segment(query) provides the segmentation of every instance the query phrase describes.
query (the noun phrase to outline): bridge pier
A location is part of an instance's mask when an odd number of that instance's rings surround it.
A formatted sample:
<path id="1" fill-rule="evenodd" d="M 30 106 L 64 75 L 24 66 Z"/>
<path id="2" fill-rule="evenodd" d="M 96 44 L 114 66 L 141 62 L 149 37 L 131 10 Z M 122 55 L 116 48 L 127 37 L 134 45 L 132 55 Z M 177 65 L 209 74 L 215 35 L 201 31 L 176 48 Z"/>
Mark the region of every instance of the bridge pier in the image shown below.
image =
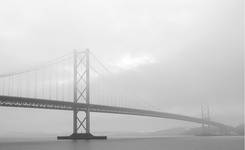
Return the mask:
<path id="1" fill-rule="evenodd" d="M 65 139 L 70 140 L 85 140 L 100 139 L 107 139 L 107 137 L 105 136 L 95 136 L 90 133 L 78 133 L 74 134 L 74 132 L 72 135 L 68 136 L 58 136 L 57 139 L 60 140 L 67 140 Z"/>

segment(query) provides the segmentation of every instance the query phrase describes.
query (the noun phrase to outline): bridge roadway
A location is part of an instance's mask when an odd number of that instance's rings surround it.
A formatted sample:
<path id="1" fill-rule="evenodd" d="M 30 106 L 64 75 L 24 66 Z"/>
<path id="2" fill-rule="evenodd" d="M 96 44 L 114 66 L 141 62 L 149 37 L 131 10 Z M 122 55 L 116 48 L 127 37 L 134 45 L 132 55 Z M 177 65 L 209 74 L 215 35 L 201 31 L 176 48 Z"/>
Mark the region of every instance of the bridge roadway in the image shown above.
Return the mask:
<path id="1" fill-rule="evenodd" d="M 133 115 L 140 116 L 145 116 L 161 118 L 165 118 L 179 120 L 197 123 L 202 123 L 211 125 L 224 129 L 232 131 L 233 130 L 234 132 L 234 128 L 230 126 L 220 123 L 212 121 L 203 121 L 202 119 L 188 116 L 170 113 L 161 112 L 146 110 L 141 109 L 137 109 L 122 107 L 109 106 L 92 104 L 85 104 L 81 103 L 75 104 L 73 102 L 69 102 L 53 100 L 31 98 L 15 97 L 9 96 L 0 96 L 0 106 L 11 107 L 31 108 L 48 109 L 63 110 L 67 110 L 71 111 L 75 108 L 80 111 L 84 111 L 88 109 L 92 112 L 108 113 L 121 114 Z"/>

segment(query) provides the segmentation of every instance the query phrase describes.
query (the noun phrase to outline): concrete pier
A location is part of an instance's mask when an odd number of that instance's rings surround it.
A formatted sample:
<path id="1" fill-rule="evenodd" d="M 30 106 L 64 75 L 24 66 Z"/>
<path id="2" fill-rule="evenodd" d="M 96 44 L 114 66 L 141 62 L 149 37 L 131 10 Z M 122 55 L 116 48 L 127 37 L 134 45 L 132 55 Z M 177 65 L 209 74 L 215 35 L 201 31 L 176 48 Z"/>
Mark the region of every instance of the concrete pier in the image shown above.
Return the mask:
<path id="1" fill-rule="evenodd" d="M 60 140 L 67 140 L 65 139 L 70 140 L 85 140 L 100 139 L 104 139 L 104 140 L 108 138 L 105 136 L 95 136 L 89 133 L 90 134 L 86 133 L 81 133 L 79 134 L 73 134 L 69 136 L 58 136 L 57 139 Z"/>

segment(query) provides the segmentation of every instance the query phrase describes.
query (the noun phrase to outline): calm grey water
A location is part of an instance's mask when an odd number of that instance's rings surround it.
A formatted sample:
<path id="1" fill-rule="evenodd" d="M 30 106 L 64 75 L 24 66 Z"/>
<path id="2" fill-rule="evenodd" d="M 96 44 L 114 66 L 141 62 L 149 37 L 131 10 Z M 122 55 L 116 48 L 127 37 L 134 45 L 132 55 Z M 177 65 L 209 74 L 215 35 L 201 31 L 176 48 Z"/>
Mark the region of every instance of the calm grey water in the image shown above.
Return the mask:
<path id="1" fill-rule="evenodd" d="M 46 141 L 20 142 L 0 142 L 0 150 L 132 150 L 190 150 L 244 150 L 244 137 L 164 137 L 162 138 L 152 138 L 130 139 L 113 139 L 103 140 L 81 141 L 58 141 L 54 140 Z"/>

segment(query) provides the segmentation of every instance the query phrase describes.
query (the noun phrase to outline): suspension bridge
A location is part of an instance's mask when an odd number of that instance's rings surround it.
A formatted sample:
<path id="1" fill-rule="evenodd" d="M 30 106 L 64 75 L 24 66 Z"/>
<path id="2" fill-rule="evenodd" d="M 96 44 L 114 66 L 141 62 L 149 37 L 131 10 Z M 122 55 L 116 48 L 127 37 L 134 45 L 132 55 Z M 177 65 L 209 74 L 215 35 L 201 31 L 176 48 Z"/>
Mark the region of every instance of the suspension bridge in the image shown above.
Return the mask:
<path id="1" fill-rule="evenodd" d="M 58 139 L 106 139 L 106 136 L 95 136 L 91 134 L 90 127 L 90 112 L 109 113 L 131 115 L 164 118 L 179 120 L 214 126 L 231 131 L 235 129 L 233 127 L 217 122 L 206 119 L 183 115 L 157 111 L 147 102 L 141 97 L 136 97 L 137 102 L 135 106 L 132 97 L 127 97 L 127 95 L 120 95 L 120 92 L 115 92 L 115 87 L 112 82 L 109 81 L 105 74 L 110 74 L 110 70 L 91 52 L 89 50 L 81 51 L 73 50 L 75 51 L 42 65 L 22 71 L 9 73 L 0 75 L 0 106 L 42 109 L 64 110 L 73 112 L 73 133 L 69 136 L 59 136 Z M 120 90 L 124 93 L 128 89 L 119 87 L 116 90 Z"/>

